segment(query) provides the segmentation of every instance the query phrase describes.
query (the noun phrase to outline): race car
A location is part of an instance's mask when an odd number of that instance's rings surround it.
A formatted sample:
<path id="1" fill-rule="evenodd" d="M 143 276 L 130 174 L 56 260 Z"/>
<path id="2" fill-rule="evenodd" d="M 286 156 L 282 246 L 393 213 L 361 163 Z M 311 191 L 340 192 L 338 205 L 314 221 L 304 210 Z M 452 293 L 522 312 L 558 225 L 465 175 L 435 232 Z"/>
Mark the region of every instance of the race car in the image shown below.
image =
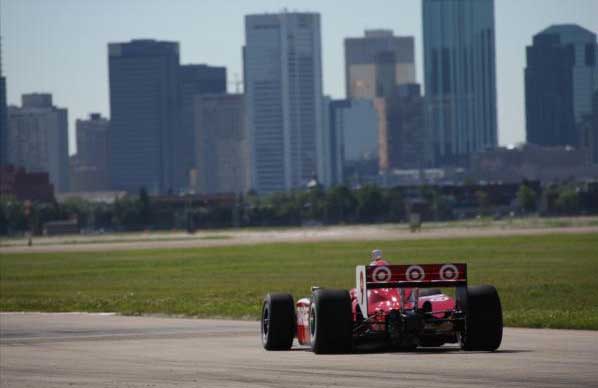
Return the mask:
<path id="1" fill-rule="evenodd" d="M 384 261 L 375 261 L 368 266 L 356 266 L 356 289 L 342 290 L 313 287 L 311 297 L 300 298 L 295 305 L 291 294 L 269 293 L 263 301 L 261 320 L 261 335 L 263 347 L 267 350 L 290 350 L 296 337 L 299 345 L 308 345 L 315 354 L 348 353 L 365 343 L 378 342 L 401 350 L 412 350 L 418 347 L 436 347 L 448 343 L 458 343 L 462 349 L 476 351 L 494 351 L 501 345 L 503 326 L 501 304 L 496 288 L 489 285 L 467 286 L 467 265 L 462 263 L 391 265 Z M 455 288 L 454 297 L 442 292 L 441 288 Z"/>

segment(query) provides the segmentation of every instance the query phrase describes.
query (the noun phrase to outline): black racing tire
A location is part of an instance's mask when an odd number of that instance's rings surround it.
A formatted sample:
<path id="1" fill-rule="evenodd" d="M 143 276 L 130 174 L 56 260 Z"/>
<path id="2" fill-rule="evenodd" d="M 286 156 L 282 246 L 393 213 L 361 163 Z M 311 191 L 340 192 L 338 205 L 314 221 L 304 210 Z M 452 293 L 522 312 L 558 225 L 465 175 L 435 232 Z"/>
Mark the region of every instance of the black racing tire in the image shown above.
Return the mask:
<path id="1" fill-rule="evenodd" d="M 310 322 L 311 348 L 314 353 L 319 354 L 328 354 L 349 353 L 352 349 L 352 338 L 353 322 L 351 300 L 349 292 L 345 290 L 318 289 L 313 292 L 310 310 Z"/>
<path id="2" fill-rule="evenodd" d="M 296 330 L 296 318 L 294 302 L 291 294 L 276 293 L 272 293 L 267 295 L 264 299 L 262 307 L 261 326 L 261 336 L 264 349 L 269 350 L 289 350 L 292 346 Z"/>
<path id="3" fill-rule="evenodd" d="M 502 310 L 500 300 L 496 288 L 490 285 L 475 286 L 468 287 L 465 293 L 461 297 L 460 303 L 465 312 L 465 322 L 463 331 L 461 333 L 460 343 L 463 350 L 480 351 L 495 351 L 500 345 L 502 340 L 503 328 Z"/>
<path id="4" fill-rule="evenodd" d="M 421 288 L 423 289 L 419 289 L 419 297 L 422 297 L 435 295 L 442 294 L 442 293 L 441 289 L 437 288 Z"/>

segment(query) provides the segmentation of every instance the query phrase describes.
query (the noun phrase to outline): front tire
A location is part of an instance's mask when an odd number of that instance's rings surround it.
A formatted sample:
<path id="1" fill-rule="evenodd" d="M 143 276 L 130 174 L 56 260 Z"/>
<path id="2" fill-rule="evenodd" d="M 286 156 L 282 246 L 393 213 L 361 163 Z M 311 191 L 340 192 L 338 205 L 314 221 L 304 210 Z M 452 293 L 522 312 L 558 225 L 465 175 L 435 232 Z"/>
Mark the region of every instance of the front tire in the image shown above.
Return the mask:
<path id="1" fill-rule="evenodd" d="M 273 293 L 267 295 L 264 300 L 262 306 L 261 333 L 262 343 L 265 350 L 289 350 L 292 346 L 293 340 L 295 336 L 296 326 L 296 317 L 293 298 L 290 294 Z"/>
<path id="2" fill-rule="evenodd" d="M 351 302 L 349 292 L 345 290 L 337 290 L 319 289 L 314 291 L 310 311 L 311 348 L 314 353 L 319 354 L 348 353 L 352 350 L 352 338 L 353 322 Z"/>
<path id="3" fill-rule="evenodd" d="M 463 350 L 480 351 L 494 351 L 499 347 L 502 341 L 503 327 L 502 310 L 500 300 L 496 288 L 489 285 L 467 287 L 468 289 L 460 302 L 465 309 L 465 323 L 464 328 L 461 334 L 461 346 Z"/>

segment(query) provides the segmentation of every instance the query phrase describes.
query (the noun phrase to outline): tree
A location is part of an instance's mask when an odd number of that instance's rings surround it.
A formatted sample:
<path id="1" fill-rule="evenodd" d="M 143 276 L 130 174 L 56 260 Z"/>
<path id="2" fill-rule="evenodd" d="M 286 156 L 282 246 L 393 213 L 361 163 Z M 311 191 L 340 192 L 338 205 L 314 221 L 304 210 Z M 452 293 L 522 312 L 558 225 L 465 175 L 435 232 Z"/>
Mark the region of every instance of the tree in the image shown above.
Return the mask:
<path id="1" fill-rule="evenodd" d="M 526 212 L 531 212 L 536 210 L 537 204 L 537 195 L 535 191 L 525 184 L 522 184 L 519 188 L 517 194 L 517 203 L 519 208 Z"/>
<path id="2" fill-rule="evenodd" d="M 264 202 L 265 208 L 271 212 L 265 211 L 265 221 L 274 223 L 276 225 L 296 225 L 300 223 L 302 206 L 302 201 L 297 201 L 295 193 L 284 193 L 275 193 L 267 197 Z"/>
<path id="3" fill-rule="evenodd" d="M 419 200 L 410 204 L 409 214 L 419 214 L 422 220 L 432 219 L 436 220 L 440 219 L 440 213 L 444 206 L 444 202 L 442 194 L 437 187 L 427 185 L 423 185 L 419 188 L 421 199 L 423 200 Z"/>
<path id="4" fill-rule="evenodd" d="M 399 222 L 405 218 L 405 202 L 400 188 L 396 187 L 389 190 L 385 191 L 384 195 L 385 209 L 386 207 L 387 220 L 393 222 Z"/>
<path id="5" fill-rule="evenodd" d="M 8 217 L 6 213 L 5 202 L 3 199 L 0 203 L 0 235 L 7 235 L 8 233 Z"/>
<path id="6" fill-rule="evenodd" d="M 38 223 L 39 221 L 38 229 L 41 229 L 41 226 L 47 222 L 58 220 L 66 218 L 66 211 L 64 205 L 61 205 L 56 202 L 51 203 L 46 203 L 36 204 L 35 209 L 37 215 Z"/>
<path id="7" fill-rule="evenodd" d="M 327 221 L 331 223 L 345 222 L 353 220 L 355 209 L 357 202 L 353 193 L 348 187 L 344 185 L 333 187 L 327 191 L 325 198 L 325 213 L 328 217 Z"/>
<path id="8" fill-rule="evenodd" d="M 456 201 L 454 196 L 450 195 L 442 195 L 437 192 L 434 196 L 433 207 L 436 220 L 445 220 L 454 219 L 454 214 L 453 210 L 455 206 Z"/>
<path id="9" fill-rule="evenodd" d="M 142 187 L 140 190 L 138 202 L 139 204 L 139 215 L 140 221 L 146 228 L 151 222 L 151 205 L 149 196 L 147 191 L 145 187 Z"/>
<path id="10" fill-rule="evenodd" d="M 475 195 L 479 210 L 479 213 L 483 214 L 487 214 L 490 208 L 490 202 L 489 198 L 488 193 L 482 190 L 477 190 L 474 195 Z"/>
<path id="11" fill-rule="evenodd" d="M 6 233 L 9 234 L 13 233 L 17 231 L 24 231 L 28 229 L 27 220 L 25 215 L 23 203 L 9 198 L 7 199 L 3 198 L 0 205 L 2 208 L 3 217 L 6 219 Z"/>
<path id="12" fill-rule="evenodd" d="M 140 224 L 139 203 L 136 201 L 128 197 L 123 197 L 125 198 L 116 199 L 114 203 L 113 212 L 113 225 L 126 228 L 139 228 Z"/>
<path id="13" fill-rule="evenodd" d="M 95 205 L 93 210 L 94 228 L 98 228 L 107 229 L 112 227 L 113 209 L 113 205 L 103 203 L 99 203 Z"/>
<path id="14" fill-rule="evenodd" d="M 325 213 L 325 192 L 321 185 L 318 184 L 308 190 L 307 195 L 307 200 L 304 204 L 304 209 L 307 213 L 303 217 L 310 220 L 323 220 Z"/>
<path id="15" fill-rule="evenodd" d="M 379 187 L 372 185 L 366 185 L 357 190 L 356 196 L 357 200 L 357 216 L 360 222 L 372 222 L 377 220 L 383 213 L 384 207 L 382 194 Z"/>
<path id="16" fill-rule="evenodd" d="M 83 199 L 79 198 L 68 198 L 59 208 L 59 213 L 63 213 L 60 216 L 61 219 L 76 219 L 81 227 L 89 226 L 88 221 L 92 212 L 93 204 Z"/>
<path id="17" fill-rule="evenodd" d="M 559 187 L 555 184 L 553 184 L 543 189 L 541 199 L 541 210 L 546 214 L 551 214 L 558 213 L 559 210 L 557 208 L 556 203 L 559 196 Z"/>
<path id="18" fill-rule="evenodd" d="M 556 200 L 556 204 L 557 209 L 560 213 L 569 214 L 573 214 L 579 212 L 579 197 L 578 193 L 575 188 L 569 187 L 563 187 L 559 192 L 558 197 Z"/>

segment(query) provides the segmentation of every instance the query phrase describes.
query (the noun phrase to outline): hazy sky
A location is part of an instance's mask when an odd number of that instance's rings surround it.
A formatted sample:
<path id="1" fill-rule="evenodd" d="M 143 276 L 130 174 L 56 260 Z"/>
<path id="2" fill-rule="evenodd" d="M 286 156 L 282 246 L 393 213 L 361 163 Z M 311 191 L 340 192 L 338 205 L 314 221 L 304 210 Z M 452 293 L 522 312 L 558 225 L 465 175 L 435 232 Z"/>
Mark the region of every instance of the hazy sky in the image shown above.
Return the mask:
<path id="1" fill-rule="evenodd" d="M 3 72 L 7 78 L 8 104 L 20 104 L 20 94 L 34 92 L 51 92 L 56 105 L 68 108 L 71 154 L 74 150 L 74 121 L 95 111 L 109 116 L 107 53 L 107 43 L 142 38 L 180 41 L 181 63 L 204 63 L 227 67 L 229 81 L 242 77 L 241 47 L 244 43 L 244 15 L 249 13 L 278 12 L 282 9 L 319 12 L 322 18 L 323 80 L 325 93 L 337 98 L 345 97 L 343 38 L 363 35 L 363 29 L 380 28 L 392 29 L 399 35 L 415 36 L 417 77 L 421 83 L 423 74 L 421 0 L 244 0 L 0 0 Z M 530 44 L 533 35 L 551 24 L 576 23 L 594 32 L 598 32 L 598 0 L 495 0 L 499 143 L 504 144 L 524 141 L 525 133 L 523 70 L 525 66 L 525 46 Z M 231 82 L 228 90 L 235 90 Z"/>

